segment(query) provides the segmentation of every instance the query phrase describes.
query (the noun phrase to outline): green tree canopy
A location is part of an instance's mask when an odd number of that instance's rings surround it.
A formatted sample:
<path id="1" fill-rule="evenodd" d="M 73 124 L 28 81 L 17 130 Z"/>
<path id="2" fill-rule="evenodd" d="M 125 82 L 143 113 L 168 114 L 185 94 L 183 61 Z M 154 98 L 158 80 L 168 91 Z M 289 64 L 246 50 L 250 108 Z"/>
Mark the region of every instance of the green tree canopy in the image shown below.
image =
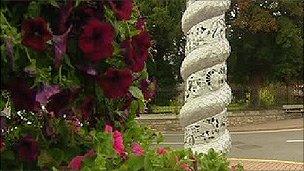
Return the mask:
<path id="1" fill-rule="evenodd" d="M 181 20 L 183 12 L 186 6 L 186 0 L 136 0 L 142 15 L 147 19 L 147 26 L 153 38 L 154 42 L 152 53 L 153 59 L 149 62 L 148 66 L 148 70 L 151 75 L 155 77 L 158 81 L 159 91 L 158 95 L 156 99 L 156 103 L 164 105 L 168 104 L 170 100 L 177 95 L 177 86 L 181 80 L 180 73 L 180 69 L 181 63 L 184 58 L 185 54 L 184 53 L 185 39 L 181 29 Z"/>
<path id="2" fill-rule="evenodd" d="M 243 0 L 237 0 L 232 2 L 231 9 L 227 16 L 228 27 L 230 43 L 232 48 L 232 52 L 228 62 L 230 71 L 229 75 L 232 82 L 250 86 L 251 88 L 252 102 L 253 106 L 259 105 L 259 100 L 258 93 L 261 86 L 268 81 L 282 81 L 287 82 L 303 80 L 303 19 L 303 2 L 299 0 L 290 1 L 284 0 L 265 0 L 261 1 Z"/>

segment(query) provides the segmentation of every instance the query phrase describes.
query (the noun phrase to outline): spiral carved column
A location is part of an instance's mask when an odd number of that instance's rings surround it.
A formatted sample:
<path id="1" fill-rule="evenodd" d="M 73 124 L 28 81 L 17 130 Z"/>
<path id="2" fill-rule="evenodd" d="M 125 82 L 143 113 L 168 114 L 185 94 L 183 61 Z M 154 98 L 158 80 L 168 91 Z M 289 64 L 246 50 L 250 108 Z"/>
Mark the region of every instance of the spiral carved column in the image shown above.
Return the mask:
<path id="1" fill-rule="evenodd" d="M 193 152 L 206 153 L 211 147 L 219 152 L 227 152 L 231 145 L 231 141 L 229 133 L 227 129 L 227 110 L 226 106 L 230 103 L 231 97 L 231 90 L 229 86 L 226 82 L 227 76 L 227 68 L 225 62 L 230 53 L 230 48 L 229 43 L 225 36 L 225 13 L 230 5 L 230 0 L 188 0 L 187 7 L 182 19 L 182 28 L 187 40 L 186 47 L 186 57 L 182 63 L 181 74 L 186 83 L 185 98 L 185 103 L 180 112 L 180 122 L 185 128 L 185 133 L 184 138 L 185 148 L 191 148 Z"/>

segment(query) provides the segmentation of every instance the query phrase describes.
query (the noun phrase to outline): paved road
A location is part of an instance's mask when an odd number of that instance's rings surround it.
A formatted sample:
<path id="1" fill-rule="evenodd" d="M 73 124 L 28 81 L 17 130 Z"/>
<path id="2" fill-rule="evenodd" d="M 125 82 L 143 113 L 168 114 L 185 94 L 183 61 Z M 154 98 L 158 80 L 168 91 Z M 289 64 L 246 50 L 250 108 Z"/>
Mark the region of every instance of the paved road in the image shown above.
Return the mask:
<path id="1" fill-rule="evenodd" d="M 233 132 L 231 136 L 232 136 L 232 148 L 229 157 L 238 158 L 251 158 L 262 159 L 279 160 L 304 162 L 303 149 L 303 138 L 303 130 L 299 129 L 295 129 L 293 130 L 279 130 L 269 131 L 247 132 Z M 163 146 L 169 146 L 173 148 L 183 148 L 183 134 L 164 134 L 165 140 Z"/>

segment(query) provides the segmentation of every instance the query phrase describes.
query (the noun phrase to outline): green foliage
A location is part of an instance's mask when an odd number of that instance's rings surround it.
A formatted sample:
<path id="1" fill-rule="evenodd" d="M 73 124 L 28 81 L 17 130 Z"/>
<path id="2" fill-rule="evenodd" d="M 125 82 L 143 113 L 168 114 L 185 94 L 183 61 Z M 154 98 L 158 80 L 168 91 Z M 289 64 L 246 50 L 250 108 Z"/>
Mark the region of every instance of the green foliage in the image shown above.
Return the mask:
<path id="1" fill-rule="evenodd" d="M 182 80 L 180 76 L 180 67 L 183 60 L 185 56 L 184 52 L 185 42 L 185 38 L 181 29 L 181 20 L 183 11 L 185 10 L 186 2 L 185 0 L 135 0 L 142 15 L 146 18 L 147 22 L 147 26 L 153 39 L 153 46 L 151 52 L 152 59 L 147 63 L 147 68 L 150 76 L 155 77 L 157 80 L 159 92 L 158 95 L 153 103 L 157 105 L 169 105 L 171 99 L 172 99 L 178 95 L 177 87 Z"/>
<path id="2" fill-rule="evenodd" d="M 210 149 L 207 154 L 203 154 L 199 159 L 201 163 L 200 166 L 202 171 L 228 171 L 229 169 L 229 163 L 226 158 L 218 153 L 217 153 L 212 149 Z"/>
<path id="3" fill-rule="evenodd" d="M 231 10 L 227 14 L 227 25 L 232 27 L 230 27 L 228 36 L 232 49 L 230 58 L 228 58 L 229 74 L 230 81 L 237 84 L 250 87 L 251 101 L 251 106 L 256 107 L 260 104 L 259 95 L 259 90 L 265 83 L 272 82 L 284 82 L 288 83 L 303 80 L 303 63 L 304 59 L 303 54 L 303 26 L 302 17 L 303 13 L 298 11 L 304 4 L 300 1 L 288 2 L 284 0 L 275 1 L 271 0 L 256 1 L 244 0 L 232 1 Z M 236 4 L 239 6 L 237 9 Z"/>
<path id="4" fill-rule="evenodd" d="M 261 89 L 260 90 L 260 96 L 261 102 L 263 106 L 273 106 L 275 103 L 275 93 L 271 87 L 266 87 Z"/>
<path id="5" fill-rule="evenodd" d="M 292 2 L 283 0 L 277 1 L 263 1 L 255 2 L 246 0 L 244 1 L 235 1 L 232 3 L 236 4 L 247 3 L 244 7 L 238 10 L 234 8 L 236 5 L 231 5 L 231 13 L 235 13 L 236 17 L 232 17 L 231 15 L 227 15 L 228 25 L 232 26 L 230 30 L 229 37 L 232 48 L 232 54 L 228 61 L 228 65 L 230 65 L 232 80 L 237 83 L 241 83 L 246 85 L 251 84 L 250 79 L 256 75 L 262 75 L 263 79 L 262 83 L 268 80 L 273 81 L 285 81 L 286 77 L 290 81 L 297 80 L 301 80 L 303 71 L 303 27 L 301 18 L 303 14 L 298 10 L 303 6 L 303 2 L 297 1 Z M 253 29 L 257 31 L 250 30 L 254 27 L 260 27 L 254 21 L 259 22 L 262 27 Z M 245 27 L 238 23 L 246 22 L 246 21 L 250 22 Z M 252 16 L 256 20 L 248 21 L 248 16 Z M 275 24 L 272 26 L 267 20 L 272 20 Z M 265 27 L 273 27 L 272 29 L 262 29 Z"/>

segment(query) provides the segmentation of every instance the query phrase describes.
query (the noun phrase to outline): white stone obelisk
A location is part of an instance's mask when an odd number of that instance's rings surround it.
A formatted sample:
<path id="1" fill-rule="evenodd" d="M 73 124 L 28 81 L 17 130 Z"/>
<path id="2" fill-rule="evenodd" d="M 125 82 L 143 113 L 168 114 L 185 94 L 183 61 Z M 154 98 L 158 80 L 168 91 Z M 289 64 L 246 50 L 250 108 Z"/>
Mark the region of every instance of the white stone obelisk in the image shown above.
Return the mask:
<path id="1" fill-rule="evenodd" d="M 227 106 L 230 102 L 231 98 L 231 90 L 227 82 L 227 73 L 226 60 L 230 53 L 230 48 L 229 43 L 225 36 L 226 25 L 225 24 L 225 13 L 230 5 L 230 0 L 188 0 L 187 7 L 182 19 L 182 28 L 187 40 L 186 47 L 186 57 L 182 63 L 181 74 L 186 83 L 185 103 L 180 112 L 180 122 L 185 128 L 184 140 L 185 148 L 191 148 L 193 152 L 206 153 L 211 147 L 219 152 L 228 152 L 231 145 L 230 133 L 227 129 Z"/>

